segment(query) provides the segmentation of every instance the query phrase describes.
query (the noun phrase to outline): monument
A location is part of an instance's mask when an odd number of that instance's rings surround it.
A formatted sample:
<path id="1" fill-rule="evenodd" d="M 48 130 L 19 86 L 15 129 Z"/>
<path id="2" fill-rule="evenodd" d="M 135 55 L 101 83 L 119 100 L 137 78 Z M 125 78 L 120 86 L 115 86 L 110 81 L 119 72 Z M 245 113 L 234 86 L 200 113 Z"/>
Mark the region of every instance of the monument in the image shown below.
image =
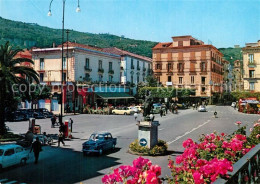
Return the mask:
<path id="1" fill-rule="evenodd" d="M 137 124 L 138 128 L 138 140 L 140 145 L 142 146 L 146 146 L 151 149 L 152 148 L 158 143 L 158 131 L 159 121 L 154 121 L 154 116 L 151 112 L 153 106 L 153 102 L 152 95 L 150 91 L 147 91 L 146 94 L 145 98 L 143 115 L 144 119 L 145 120 L 141 121 Z"/>

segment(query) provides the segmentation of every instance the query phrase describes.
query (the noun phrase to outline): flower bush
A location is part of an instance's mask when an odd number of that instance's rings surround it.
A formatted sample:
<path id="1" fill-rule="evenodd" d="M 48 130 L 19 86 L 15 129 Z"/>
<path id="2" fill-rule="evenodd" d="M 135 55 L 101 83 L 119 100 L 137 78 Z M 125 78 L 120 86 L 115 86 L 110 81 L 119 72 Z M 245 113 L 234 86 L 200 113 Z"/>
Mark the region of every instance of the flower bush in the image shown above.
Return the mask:
<path id="1" fill-rule="evenodd" d="M 150 184 L 158 184 L 162 183 L 160 178 L 159 177 L 161 174 L 161 169 L 162 168 L 157 165 L 152 165 L 151 161 L 149 159 L 145 159 L 141 157 L 139 157 L 133 161 L 133 165 L 131 166 L 127 166 L 123 165 L 118 168 L 113 170 L 113 173 L 106 175 L 102 178 L 102 183 L 107 184 L 114 184 L 118 183 L 131 184 L 145 184 L 143 183 Z"/>
<path id="2" fill-rule="evenodd" d="M 219 177 L 228 178 L 227 173 L 233 170 L 233 164 L 236 162 L 248 152 L 257 144 L 260 142 L 260 118 L 259 121 L 254 123 L 254 127 L 250 129 L 250 135 L 246 137 L 246 126 L 239 127 L 243 124 L 239 121 L 235 123 L 239 128 L 231 135 L 227 135 L 223 133 L 220 134 L 216 132 L 201 136 L 198 142 L 194 142 L 192 139 L 188 139 L 183 142 L 183 146 L 185 149 L 182 155 L 176 157 L 176 162 L 170 159 L 168 165 L 171 171 L 171 177 L 165 178 L 169 184 L 187 183 L 194 184 L 212 183 Z M 106 184 L 122 183 L 127 184 L 140 184 L 138 183 L 155 184 L 160 183 L 165 179 L 159 177 L 161 174 L 161 169 L 158 165 L 153 166 L 149 160 L 141 157 L 133 161 L 133 166 L 121 166 L 114 170 L 112 174 L 103 177 L 102 182 Z"/>

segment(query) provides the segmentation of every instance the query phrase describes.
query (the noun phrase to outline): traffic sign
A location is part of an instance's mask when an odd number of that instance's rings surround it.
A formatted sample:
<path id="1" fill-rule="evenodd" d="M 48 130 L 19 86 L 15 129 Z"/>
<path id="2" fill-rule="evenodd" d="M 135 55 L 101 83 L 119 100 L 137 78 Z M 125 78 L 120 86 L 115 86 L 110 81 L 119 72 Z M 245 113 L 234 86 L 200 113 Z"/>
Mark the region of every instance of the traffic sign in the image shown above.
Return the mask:
<path id="1" fill-rule="evenodd" d="M 139 142 L 141 146 L 146 146 L 147 144 L 147 140 L 143 138 L 142 139 L 141 138 Z"/>

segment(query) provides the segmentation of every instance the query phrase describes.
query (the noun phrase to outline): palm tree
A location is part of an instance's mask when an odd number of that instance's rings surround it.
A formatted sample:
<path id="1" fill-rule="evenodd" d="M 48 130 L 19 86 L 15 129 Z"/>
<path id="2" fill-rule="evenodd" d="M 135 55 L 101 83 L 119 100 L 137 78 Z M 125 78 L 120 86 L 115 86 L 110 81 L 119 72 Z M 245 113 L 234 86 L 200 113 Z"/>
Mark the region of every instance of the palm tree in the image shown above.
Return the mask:
<path id="1" fill-rule="evenodd" d="M 10 100 L 14 99 L 14 92 L 13 90 L 15 85 L 24 84 L 28 86 L 34 81 L 39 84 L 38 75 L 36 71 L 35 71 L 31 68 L 25 66 L 21 66 L 22 63 L 27 62 L 34 64 L 35 63 L 31 60 L 26 58 L 13 58 L 15 57 L 17 53 L 23 51 L 20 49 L 12 49 L 12 46 L 9 45 L 9 42 L 6 42 L 6 44 L 0 46 L 0 135 L 4 135 L 6 133 L 5 122 L 5 109 L 11 104 Z"/>

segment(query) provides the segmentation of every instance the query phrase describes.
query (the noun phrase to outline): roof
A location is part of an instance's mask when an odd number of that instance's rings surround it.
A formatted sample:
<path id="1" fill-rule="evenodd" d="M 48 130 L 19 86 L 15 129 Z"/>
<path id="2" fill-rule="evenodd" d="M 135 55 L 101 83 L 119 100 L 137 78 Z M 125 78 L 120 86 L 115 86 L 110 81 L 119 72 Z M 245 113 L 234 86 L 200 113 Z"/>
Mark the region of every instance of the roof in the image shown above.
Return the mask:
<path id="1" fill-rule="evenodd" d="M 100 51 L 102 51 L 102 48 L 94 46 L 87 45 L 78 43 L 70 42 L 65 42 L 63 45 L 65 49 L 68 45 L 68 47 L 76 47 L 88 49 Z M 61 48 L 63 46 L 61 45 L 56 46 Z"/>
<path id="2" fill-rule="evenodd" d="M 134 97 L 126 93 L 120 92 L 96 92 L 95 94 L 104 99 L 125 99 L 134 98 Z"/>
<path id="3" fill-rule="evenodd" d="M 0 147 L 0 149 L 7 149 L 20 147 L 22 146 L 15 144 L 1 144 Z"/>
<path id="4" fill-rule="evenodd" d="M 144 60 L 150 62 L 152 62 L 152 59 L 151 58 L 139 55 L 123 50 L 120 49 L 115 47 L 110 47 L 112 48 L 103 48 L 102 51 L 105 52 L 111 53 L 114 54 L 123 56 L 126 55 L 134 57 L 138 59 Z"/>

